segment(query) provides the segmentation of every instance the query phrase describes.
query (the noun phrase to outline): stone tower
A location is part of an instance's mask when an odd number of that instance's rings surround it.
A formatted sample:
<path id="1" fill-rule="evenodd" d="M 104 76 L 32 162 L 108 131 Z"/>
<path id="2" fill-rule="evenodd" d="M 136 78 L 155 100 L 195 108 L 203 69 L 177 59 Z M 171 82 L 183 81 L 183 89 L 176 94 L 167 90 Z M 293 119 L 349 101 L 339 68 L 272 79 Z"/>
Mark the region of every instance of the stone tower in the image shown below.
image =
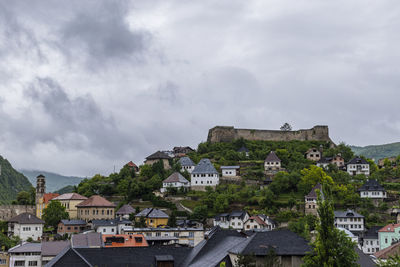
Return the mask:
<path id="1" fill-rule="evenodd" d="M 39 199 L 43 197 L 45 193 L 46 189 L 45 184 L 45 176 L 41 174 L 38 176 L 37 177 L 36 195 L 36 204 L 40 203 L 39 202 Z"/>

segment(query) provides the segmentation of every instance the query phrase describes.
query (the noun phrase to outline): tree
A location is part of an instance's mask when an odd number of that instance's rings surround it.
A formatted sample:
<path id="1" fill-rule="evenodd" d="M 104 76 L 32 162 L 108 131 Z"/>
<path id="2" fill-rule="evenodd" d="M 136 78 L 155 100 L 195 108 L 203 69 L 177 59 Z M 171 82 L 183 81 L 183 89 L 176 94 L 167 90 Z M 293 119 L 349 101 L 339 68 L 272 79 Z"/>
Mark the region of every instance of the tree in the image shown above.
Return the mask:
<path id="1" fill-rule="evenodd" d="M 286 123 L 283 124 L 280 128 L 281 131 L 291 131 L 292 129 L 291 125 L 290 124 L 286 122 Z"/>
<path id="2" fill-rule="evenodd" d="M 346 236 L 345 232 L 338 229 L 334 226 L 334 219 L 333 204 L 331 198 L 331 194 L 328 186 L 324 185 L 323 189 L 324 193 L 324 200 L 322 200 L 321 194 L 318 189 L 318 210 L 319 220 L 316 226 L 317 235 L 315 241 L 311 243 L 312 251 L 303 258 L 304 262 L 303 267 L 329 267 L 352 266 L 358 266 L 357 261 L 358 256 L 354 249 L 355 244 L 350 238 Z"/>
<path id="3" fill-rule="evenodd" d="M 44 209 L 42 218 L 45 222 L 47 226 L 51 226 L 55 229 L 56 229 L 59 222 L 63 219 L 68 219 L 69 215 L 64 206 L 58 201 L 51 201 L 45 209 Z"/>
<path id="4" fill-rule="evenodd" d="M 208 212 L 208 210 L 207 205 L 202 205 L 200 206 L 196 206 L 193 211 L 193 212 L 190 216 L 191 219 L 199 221 L 203 223 L 204 223 L 207 218 Z"/>
<path id="5" fill-rule="evenodd" d="M 393 256 L 389 256 L 389 257 L 386 261 L 382 260 L 379 260 L 378 262 L 378 266 L 381 267 L 393 267 L 400 266 L 400 255 L 397 255 Z"/>
<path id="6" fill-rule="evenodd" d="M 325 173 L 323 169 L 314 165 L 311 165 L 310 168 L 301 170 L 301 173 L 303 176 L 298 186 L 299 186 L 300 191 L 301 191 L 306 194 L 318 183 L 323 184 L 333 185 L 334 183 L 332 178 Z"/>
<path id="7" fill-rule="evenodd" d="M 17 203 L 20 205 L 30 205 L 31 203 L 31 197 L 30 193 L 25 191 L 22 191 L 17 194 Z"/>
<path id="8" fill-rule="evenodd" d="M 176 227 L 176 217 L 175 212 L 172 212 L 172 213 L 169 218 L 167 224 L 168 226 L 172 227 Z"/>

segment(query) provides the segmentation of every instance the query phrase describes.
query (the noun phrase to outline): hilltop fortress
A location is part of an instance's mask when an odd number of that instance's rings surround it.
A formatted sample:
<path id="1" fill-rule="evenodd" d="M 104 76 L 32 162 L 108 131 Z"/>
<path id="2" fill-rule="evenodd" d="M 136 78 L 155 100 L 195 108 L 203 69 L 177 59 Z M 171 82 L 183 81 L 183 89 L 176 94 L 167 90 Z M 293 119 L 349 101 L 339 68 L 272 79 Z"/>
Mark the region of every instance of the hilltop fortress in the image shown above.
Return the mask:
<path id="1" fill-rule="evenodd" d="M 268 130 L 246 129 L 237 129 L 232 126 L 218 126 L 214 127 L 209 130 L 208 137 L 207 141 L 212 143 L 221 142 L 229 142 L 234 140 L 242 138 L 249 140 L 274 141 L 289 141 L 293 140 L 308 141 L 325 141 L 334 144 L 329 136 L 329 131 L 328 126 L 317 125 L 310 129 L 303 129 L 295 131 Z"/>

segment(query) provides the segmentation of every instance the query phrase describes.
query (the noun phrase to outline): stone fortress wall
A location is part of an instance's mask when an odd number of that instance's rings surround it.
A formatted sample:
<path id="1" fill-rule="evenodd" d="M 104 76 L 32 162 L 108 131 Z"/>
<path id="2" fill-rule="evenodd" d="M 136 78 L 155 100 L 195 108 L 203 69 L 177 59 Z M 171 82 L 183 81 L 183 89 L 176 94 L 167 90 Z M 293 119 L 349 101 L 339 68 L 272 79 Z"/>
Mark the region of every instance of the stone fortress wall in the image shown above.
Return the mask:
<path id="1" fill-rule="evenodd" d="M 27 205 L 0 205 L 0 220 L 6 221 L 22 213 L 23 213 L 27 212 L 35 215 L 36 213 L 35 206 Z"/>
<path id="2" fill-rule="evenodd" d="M 249 140 L 274 141 L 289 141 L 293 140 L 308 141 L 324 141 L 328 142 L 333 143 L 329 136 L 329 131 L 328 126 L 317 125 L 310 129 L 303 129 L 295 131 L 268 130 L 246 129 L 237 129 L 232 126 L 218 126 L 214 127 L 209 130 L 208 137 L 207 141 L 212 143 L 221 142 L 229 142 L 241 138 Z"/>

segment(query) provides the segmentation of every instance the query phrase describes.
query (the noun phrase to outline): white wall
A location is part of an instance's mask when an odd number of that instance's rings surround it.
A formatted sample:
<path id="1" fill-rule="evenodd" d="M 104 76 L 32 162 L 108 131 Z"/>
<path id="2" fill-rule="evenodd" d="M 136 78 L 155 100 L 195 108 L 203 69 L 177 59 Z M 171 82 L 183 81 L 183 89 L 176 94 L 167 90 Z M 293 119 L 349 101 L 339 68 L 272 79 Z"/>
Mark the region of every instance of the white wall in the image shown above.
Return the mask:
<path id="1" fill-rule="evenodd" d="M 191 174 L 191 186 L 214 186 L 219 184 L 219 175 L 217 174 Z"/>
<path id="2" fill-rule="evenodd" d="M 43 224 L 22 224 L 14 223 L 14 228 L 13 233 L 14 231 L 14 236 L 19 236 L 23 242 L 24 240 L 25 242 L 28 238 L 32 238 L 35 242 L 36 241 L 42 237 L 43 231 Z M 9 228 L 9 232 L 11 232 L 10 226 Z"/>
<path id="3" fill-rule="evenodd" d="M 364 231 L 364 218 L 335 218 L 335 226 L 337 227 L 344 228 L 351 231 Z"/>
<path id="4" fill-rule="evenodd" d="M 347 172 L 351 175 L 355 174 L 354 173 L 354 171 L 356 175 L 359 174 L 363 174 L 367 176 L 370 174 L 369 168 L 369 164 L 348 164 L 347 167 Z M 358 165 L 361 168 L 357 168 Z"/>
<path id="5" fill-rule="evenodd" d="M 25 253 L 18 253 L 23 255 L 19 255 L 11 254 L 10 257 L 10 267 L 14 267 L 15 265 L 15 261 L 24 261 L 26 267 L 30 266 L 29 263 L 29 261 L 36 261 L 38 267 L 42 266 L 41 257 L 40 252 L 30 253 L 32 252 L 29 252 Z M 29 255 L 30 254 L 40 254 L 38 255 Z M 22 265 L 17 265 L 20 266 Z M 33 266 L 35 265 L 30 265 Z M 27 255 L 25 255 L 26 253 Z"/>
<path id="6" fill-rule="evenodd" d="M 379 239 L 377 238 L 375 239 L 364 239 L 364 241 L 362 249 L 365 254 L 372 254 L 378 251 L 379 251 Z"/>
<path id="7" fill-rule="evenodd" d="M 185 184 L 180 182 L 176 182 L 172 183 L 163 183 L 163 188 L 160 189 L 161 192 L 166 192 L 168 187 L 178 188 L 185 187 L 183 188 L 188 188 L 190 187 L 190 183 L 189 182 Z"/>
<path id="8" fill-rule="evenodd" d="M 360 191 L 360 197 L 363 198 L 386 198 L 387 196 L 385 191 Z"/>
<path id="9" fill-rule="evenodd" d="M 222 176 L 226 176 L 231 177 L 237 176 L 237 169 L 222 169 Z"/>
<path id="10" fill-rule="evenodd" d="M 96 231 L 96 232 L 104 234 L 117 234 L 117 225 L 112 225 L 114 226 L 99 226 Z"/>
<path id="11" fill-rule="evenodd" d="M 190 173 L 192 173 L 193 169 L 194 171 L 195 166 L 182 166 L 181 169 L 182 172 L 186 171 L 185 170 L 189 172 Z"/>

